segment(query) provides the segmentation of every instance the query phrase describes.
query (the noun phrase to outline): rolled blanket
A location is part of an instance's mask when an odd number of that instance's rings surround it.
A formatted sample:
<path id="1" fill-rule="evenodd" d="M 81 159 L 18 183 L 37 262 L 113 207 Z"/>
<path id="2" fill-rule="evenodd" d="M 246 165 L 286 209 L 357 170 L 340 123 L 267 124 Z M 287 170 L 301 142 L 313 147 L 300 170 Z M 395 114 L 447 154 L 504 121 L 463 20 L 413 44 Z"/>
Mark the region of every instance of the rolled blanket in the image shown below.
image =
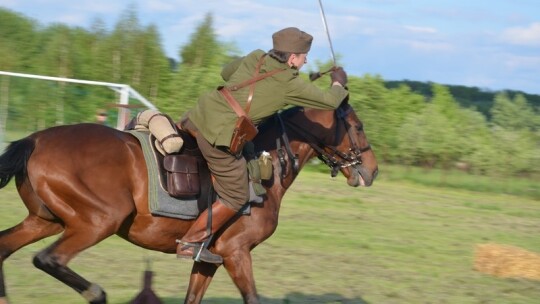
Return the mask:
<path id="1" fill-rule="evenodd" d="M 141 126 L 149 129 L 152 134 L 156 137 L 156 145 L 162 154 L 169 154 L 177 152 L 182 148 L 183 141 L 171 124 L 168 118 L 160 112 L 156 110 L 145 110 L 137 114 L 137 124 Z"/>

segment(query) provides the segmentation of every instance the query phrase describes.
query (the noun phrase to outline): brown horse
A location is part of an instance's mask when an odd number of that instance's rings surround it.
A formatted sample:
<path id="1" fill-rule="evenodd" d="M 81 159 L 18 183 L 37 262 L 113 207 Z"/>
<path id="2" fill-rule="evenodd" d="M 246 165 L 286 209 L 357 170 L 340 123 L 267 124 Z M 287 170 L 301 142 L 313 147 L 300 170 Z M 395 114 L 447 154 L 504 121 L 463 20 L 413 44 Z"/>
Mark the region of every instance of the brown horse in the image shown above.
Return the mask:
<path id="1" fill-rule="evenodd" d="M 49 236 L 63 232 L 59 239 L 34 257 L 34 265 L 77 291 L 90 303 L 106 303 L 106 293 L 98 285 L 88 281 L 67 266 L 68 262 L 78 253 L 115 234 L 140 247 L 167 253 L 175 253 L 177 239 L 181 238 L 189 228 L 193 221 L 153 216 L 149 212 L 147 193 L 147 171 L 139 141 L 130 134 L 96 124 L 79 124 L 49 128 L 12 143 L 0 158 L 0 188 L 4 187 L 14 176 L 19 194 L 30 213 L 21 223 L 0 233 L 0 303 L 7 302 L 2 262 L 18 249 Z M 250 251 L 274 233 L 277 226 L 280 206 L 282 198 L 304 164 L 316 155 L 327 163 L 335 174 L 340 170 L 351 186 L 370 186 L 378 172 L 376 160 L 364 133 L 362 124 L 349 104 L 344 103 L 335 111 L 293 108 L 271 118 L 261 126 L 255 144 L 258 151 L 267 150 L 273 156 L 274 178 L 266 184 L 267 195 L 263 204 L 252 206 L 250 215 L 237 216 L 218 233 L 210 249 L 224 258 L 224 266 L 243 297 L 245 303 L 259 303 L 252 268 Z M 194 262 L 185 301 L 187 303 L 200 303 L 219 265 Z M 288 140 L 276 140 L 282 137 L 283 128 L 287 130 Z M 295 154 L 297 158 L 297 169 L 293 168 Z M 284 148 L 290 140 L 290 149 Z"/>

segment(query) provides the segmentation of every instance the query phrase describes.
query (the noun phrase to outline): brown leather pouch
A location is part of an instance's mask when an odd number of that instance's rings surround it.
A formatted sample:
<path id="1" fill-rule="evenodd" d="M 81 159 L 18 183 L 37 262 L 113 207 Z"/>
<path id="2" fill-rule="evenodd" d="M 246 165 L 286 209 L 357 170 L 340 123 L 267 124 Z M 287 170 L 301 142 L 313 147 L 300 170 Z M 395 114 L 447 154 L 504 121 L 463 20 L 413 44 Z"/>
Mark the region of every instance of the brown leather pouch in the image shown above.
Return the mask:
<path id="1" fill-rule="evenodd" d="M 237 121 L 231 138 L 230 147 L 229 146 L 230 152 L 234 155 L 238 155 L 241 153 L 244 146 L 246 142 L 250 141 L 255 137 L 258 132 L 257 128 L 250 119 L 246 116 L 240 116 Z"/>
<path id="2" fill-rule="evenodd" d="M 200 192 L 200 185 L 197 158 L 193 156 L 172 154 L 173 155 L 165 155 L 163 162 L 164 168 L 167 172 L 167 188 L 169 195 L 179 198 L 185 198 L 197 196 Z"/>

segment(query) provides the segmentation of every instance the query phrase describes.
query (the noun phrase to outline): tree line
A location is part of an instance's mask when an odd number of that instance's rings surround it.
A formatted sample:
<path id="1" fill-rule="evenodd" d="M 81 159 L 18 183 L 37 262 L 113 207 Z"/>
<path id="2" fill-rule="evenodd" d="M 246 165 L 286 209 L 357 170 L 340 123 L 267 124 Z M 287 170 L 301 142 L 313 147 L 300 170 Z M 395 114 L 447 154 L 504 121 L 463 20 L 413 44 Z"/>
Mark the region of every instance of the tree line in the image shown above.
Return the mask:
<path id="1" fill-rule="evenodd" d="M 453 96 L 460 105 L 467 108 L 473 107 L 483 114 L 489 119 L 491 116 L 490 110 L 492 107 L 496 96 L 499 92 L 484 88 L 464 86 L 462 85 L 445 85 L 450 91 Z M 433 97 L 432 87 L 433 83 L 408 80 L 402 80 L 400 81 L 385 81 L 385 86 L 388 88 L 396 88 L 403 84 L 407 85 L 409 87 L 415 92 L 419 93 L 429 98 Z M 517 95 L 523 95 L 532 106 L 538 109 L 540 106 L 540 95 L 526 93 L 521 91 L 513 90 L 504 90 L 508 97 L 513 98 Z"/>
<path id="2" fill-rule="evenodd" d="M 362 76 L 349 75 L 350 102 L 364 123 L 368 137 L 380 162 L 448 169 L 457 166 L 469 172 L 490 175 L 524 175 L 537 177 L 540 172 L 540 135 L 539 96 L 513 91 L 487 92 L 474 88 L 407 81 L 393 82 L 383 80 L 380 76 L 367 74 Z M 233 58 L 242 55 L 233 45 L 219 40 L 213 27 L 212 15 L 208 14 L 192 34 L 189 43 L 178 48 L 179 62 L 167 57 L 163 49 L 158 29 L 153 25 L 141 25 L 134 8 L 125 9 L 112 29 L 107 29 L 103 21 L 96 19 L 89 28 L 72 27 L 62 24 L 40 25 L 35 21 L 15 12 L 0 8 L 0 70 L 128 84 L 155 104 L 160 110 L 176 119 L 195 104 L 199 95 L 221 84 L 220 71 L 222 66 Z M 0 134 L 7 129 L 33 131 L 60 124 L 94 121 L 95 109 L 103 107 L 104 101 L 114 103 L 117 97 L 114 91 L 86 86 L 54 82 L 33 81 L 0 75 Z M 329 67 L 330 62 L 317 62 L 316 66 L 322 71 Z M 329 84 L 323 79 L 315 83 L 323 88 Z"/>

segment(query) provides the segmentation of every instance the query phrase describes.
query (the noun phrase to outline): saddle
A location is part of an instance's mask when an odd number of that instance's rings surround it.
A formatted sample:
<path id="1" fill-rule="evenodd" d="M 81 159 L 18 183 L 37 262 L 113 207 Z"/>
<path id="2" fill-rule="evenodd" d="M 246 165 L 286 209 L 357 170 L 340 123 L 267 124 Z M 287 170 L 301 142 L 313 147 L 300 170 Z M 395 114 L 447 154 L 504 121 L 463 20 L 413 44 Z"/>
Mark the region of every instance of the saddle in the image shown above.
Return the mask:
<path id="1" fill-rule="evenodd" d="M 211 200 L 215 202 L 216 195 L 213 191 L 211 175 L 206 162 L 197 145 L 195 138 L 188 132 L 178 128 L 178 133 L 184 141 L 183 149 L 178 153 L 168 154 L 163 156 L 158 152 L 158 148 L 153 146 L 154 152 L 158 157 L 160 165 L 160 180 L 163 188 L 174 198 L 183 199 L 198 198 L 201 192 L 212 191 Z M 250 198 L 249 202 L 262 203 L 263 199 L 261 196 L 267 193 L 262 184 L 262 180 L 268 180 L 272 170 L 271 157 L 267 152 L 262 154 L 259 158 L 255 157 L 254 149 L 253 145 L 247 145 L 244 149 L 245 156 L 247 160 L 247 167 L 249 179 Z"/>
<path id="2" fill-rule="evenodd" d="M 164 117 L 168 123 L 162 130 L 155 130 L 146 126 L 142 127 L 139 120 L 139 115 L 131 120 L 124 129 L 126 131 L 135 130 L 149 132 L 151 149 L 158 168 L 158 179 L 161 187 L 172 197 L 184 200 L 197 199 L 201 196 L 201 189 L 210 189 L 212 186 L 210 172 L 194 138 L 187 132 L 179 128 L 168 115 L 160 113 L 156 115 Z M 167 150 L 162 145 L 164 135 L 162 131 L 164 128 L 172 134 L 164 137 L 169 137 L 173 135 L 180 138 L 182 150 L 178 147 L 179 152 L 167 153 Z M 156 133 L 161 133 L 160 138 L 156 138 Z"/>
<path id="3" fill-rule="evenodd" d="M 196 200 L 206 202 L 213 202 L 217 198 L 213 188 L 211 175 L 206 162 L 199 149 L 195 138 L 188 132 L 180 128 L 180 126 L 174 123 L 167 114 L 158 114 L 166 117 L 173 129 L 175 133 L 183 142 L 182 147 L 179 152 L 169 153 L 164 153 L 164 149 L 160 145 L 161 140 L 150 133 L 150 143 L 154 143 L 151 148 L 158 167 L 158 177 L 161 187 L 172 197 L 182 200 Z M 250 202 L 262 202 L 263 200 L 261 196 L 267 192 L 261 184 L 261 179 L 269 179 L 268 175 L 272 172 L 271 165 L 271 159 L 268 153 L 263 153 L 259 158 L 255 157 L 254 149 L 253 145 L 247 145 L 244 152 L 247 160 L 247 164 L 250 180 Z M 135 117 L 126 127 L 125 130 L 136 130 L 137 122 Z"/>

